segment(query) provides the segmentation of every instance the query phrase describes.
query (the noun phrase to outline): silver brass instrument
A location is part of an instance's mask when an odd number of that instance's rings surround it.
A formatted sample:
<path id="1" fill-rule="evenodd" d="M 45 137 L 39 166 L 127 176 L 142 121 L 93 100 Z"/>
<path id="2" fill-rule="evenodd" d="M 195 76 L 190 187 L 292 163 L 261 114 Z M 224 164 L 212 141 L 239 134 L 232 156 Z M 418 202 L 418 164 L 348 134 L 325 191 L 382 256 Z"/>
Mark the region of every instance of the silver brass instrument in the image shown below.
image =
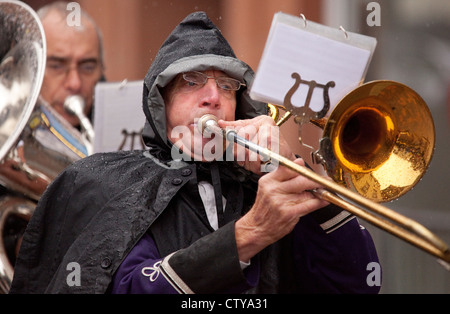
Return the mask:
<path id="1" fill-rule="evenodd" d="M 14 272 L 13 266 L 14 264 L 15 256 L 17 256 L 20 245 L 20 236 L 33 213 L 36 205 L 33 201 L 21 197 L 9 195 L 0 198 L 0 230 L 2 237 L 0 248 L 0 293 L 8 293 L 12 280 Z"/>
<path id="2" fill-rule="evenodd" d="M 0 0 L 0 171 L 0 293 L 8 293 L 13 274 L 13 266 L 16 252 L 15 248 L 20 244 L 20 237 L 35 208 L 36 203 L 47 186 L 65 167 L 89 154 L 83 142 L 82 134 L 61 117 L 52 107 L 39 97 L 45 69 L 46 57 L 46 45 L 44 31 L 37 15 L 31 8 L 22 2 Z"/>
<path id="3" fill-rule="evenodd" d="M 428 108 L 420 96 L 404 85 L 390 81 L 374 81 L 360 86 L 343 98 L 333 109 L 328 120 L 310 121 L 324 128 L 319 150 L 313 153 L 316 160 L 322 164 L 333 181 L 293 162 L 286 158 L 237 135 L 235 130 L 223 130 L 218 126 L 216 117 L 209 115 L 202 116 L 197 125 L 202 134 L 213 133 L 223 136 L 229 141 L 243 146 L 259 154 L 265 160 L 274 161 L 322 185 L 325 188 L 312 191 L 316 196 L 336 205 L 382 229 L 437 257 L 439 262 L 450 271 L 450 250 L 447 244 L 422 225 L 380 204 L 381 202 L 393 199 L 407 192 L 417 183 L 427 169 L 433 152 L 434 142 L 434 125 Z M 296 117 L 291 108 L 281 107 L 287 111 L 283 118 L 279 119 L 278 107 L 269 103 L 272 116 L 280 126 L 290 115 Z"/>
<path id="4" fill-rule="evenodd" d="M 33 111 L 34 105 L 37 101 L 44 74 L 46 53 L 45 39 L 42 27 L 36 14 L 27 6 L 20 2 L 9 2 L 1 1 L 0 6 L 0 27 L 1 31 L 0 44 L 0 153 L 2 176 L 1 183 L 7 185 L 9 180 L 3 178 L 4 172 L 14 174 L 14 167 L 21 164 L 20 154 L 16 148 L 20 140 L 20 135 Z M 0 197 L 1 210 L 0 221 L 1 238 L 0 245 L 0 292 L 8 293 L 13 274 L 13 266 L 7 252 L 9 251 L 7 243 L 3 237 L 4 231 L 10 227 L 8 224 L 11 218 L 17 217 L 17 205 L 9 206 L 8 193 Z M 17 204 L 21 203 L 28 208 L 27 212 L 19 216 L 24 221 L 29 221 L 35 206 L 26 197 L 20 197 L 14 202 Z M 30 194 L 35 194 L 35 191 L 30 191 Z"/>
<path id="5" fill-rule="evenodd" d="M 76 116 L 79 119 L 81 127 L 84 131 L 83 135 L 85 135 L 84 143 L 87 148 L 89 155 L 93 153 L 94 134 L 94 130 L 92 125 L 88 117 L 84 113 L 85 103 L 83 98 L 79 95 L 71 95 L 66 98 L 64 104 L 64 109 L 69 113 Z"/>

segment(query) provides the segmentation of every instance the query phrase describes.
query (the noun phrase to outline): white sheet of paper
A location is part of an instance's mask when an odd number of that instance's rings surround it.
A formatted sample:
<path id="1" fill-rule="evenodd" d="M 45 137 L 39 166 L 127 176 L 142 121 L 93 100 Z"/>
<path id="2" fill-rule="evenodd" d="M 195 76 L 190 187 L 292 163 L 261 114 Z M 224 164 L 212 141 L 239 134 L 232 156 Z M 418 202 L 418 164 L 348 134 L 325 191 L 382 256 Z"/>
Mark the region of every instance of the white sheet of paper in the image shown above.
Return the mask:
<path id="1" fill-rule="evenodd" d="M 125 84 L 118 82 L 104 82 L 98 83 L 95 89 L 94 118 L 94 130 L 95 134 L 94 143 L 94 152 L 104 152 L 117 151 L 125 139 L 124 147 L 121 150 L 141 149 L 140 136 L 134 136 L 134 147 L 131 146 L 131 136 L 126 137 L 122 132 L 124 130 L 130 134 L 133 132 L 137 133 L 141 133 L 145 122 L 145 116 L 142 107 L 142 97 L 143 81 L 132 81 Z"/>
<path id="2" fill-rule="evenodd" d="M 335 87 L 328 89 L 331 108 L 349 92 L 363 82 L 376 42 L 375 38 L 347 32 L 347 39 L 344 32 L 319 24 L 308 21 L 306 23 L 301 18 L 281 13 L 276 13 L 274 18 L 262 58 L 259 65 L 254 82 L 251 88 L 250 95 L 253 99 L 282 105 L 286 94 L 296 81 L 290 76 L 294 72 L 298 73 L 303 81 L 313 81 L 324 85 L 331 81 L 335 81 Z M 296 107 L 304 106 L 309 88 L 309 85 L 302 83 L 291 98 L 291 103 Z M 315 111 L 319 111 L 323 106 L 324 102 L 323 93 L 323 88 L 316 87 L 313 92 L 309 107 Z"/>

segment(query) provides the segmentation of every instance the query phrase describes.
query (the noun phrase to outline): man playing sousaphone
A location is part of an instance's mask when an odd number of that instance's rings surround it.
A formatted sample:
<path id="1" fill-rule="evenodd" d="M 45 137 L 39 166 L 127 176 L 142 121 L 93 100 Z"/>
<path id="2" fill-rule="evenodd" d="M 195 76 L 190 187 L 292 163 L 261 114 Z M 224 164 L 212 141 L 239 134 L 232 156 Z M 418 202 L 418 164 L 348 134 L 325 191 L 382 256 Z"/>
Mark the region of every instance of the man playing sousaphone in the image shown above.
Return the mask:
<path id="1" fill-rule="evenodd" d="M 27 24 L 29 19 L 40 19 L 47 42 L 43 43 L 45 54 L 42 85 L 34 87 L 39 94 L 37 101 L 26 105 L 35 108 L 24 129 L 20 130 L 20 141 L 9 151 L 0 164 L 1 191 L 0 205 L 3 215 L 1 227 L 3 234 L 0 250 L 3 265 L 8 268 L 6 272 L 8 278 L 0 278 L 0 282 L 12 280 L 12 268 L 29 215 L 15 215 L 21 205 L 32 213 L 35 204 L 54 177 L 69 164 L 87 155 L 87 147 L 90 143 L 83 141 L 79 118 L 64 109 L 64 102 L 70 96 L 79 96 L 84 105 L 84 114 L 90 118 L 92 111 L 94 88 L 97 82 L 102 78 L 104 69 L 101 33 L 95 23 L 84 11 L 80 10 L 80 25 L 69 25 L 66 20 L 69 13 L 66 2 L 57 1 L 43 7 L 36 14 L 30 9 L 20 3 L 10 2 L 2 3 L 5 9 L 12 12 L 2 20 L 6 25 L 1 25 L 5 32 L 3 47 L 18 47 L 29 39 L 20 39 L 21 26 L 26 25 L 29 33 L 39 33 L 40 29 L 36 22 Z M 29 72 L 36 76 L 35 70 L 30 67 Z M 8 281 L 0 290 L 7 289 Z M 20 25 L 21 18 L 26 22 Z M 16 52 L 13 57 L 20 56 Z"/>

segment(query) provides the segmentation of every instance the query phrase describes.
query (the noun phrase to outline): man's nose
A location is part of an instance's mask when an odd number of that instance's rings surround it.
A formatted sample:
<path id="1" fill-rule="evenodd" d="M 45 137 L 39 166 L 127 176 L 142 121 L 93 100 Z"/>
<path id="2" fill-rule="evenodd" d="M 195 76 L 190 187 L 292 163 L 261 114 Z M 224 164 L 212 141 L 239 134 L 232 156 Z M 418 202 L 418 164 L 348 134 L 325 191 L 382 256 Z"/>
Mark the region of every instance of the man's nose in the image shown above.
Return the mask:
<path id="1" fill-rule="evenodd" d="M 211 106 L 217 109 L 220 108 L 220 91 L 215 80 L 213 79 L 208 79 L 207 83 L 203 86 L 202 91 L 203 92 L 201 105 L 204 106 Z"/>
<path id="2" fill-rule="evenodd" d="M 78 93 L 80 92 L 82 83 L 80 75 L 77 68 L 71 68 L 70 70 L 69 68 L 67 75 L 65 79 L 65 88 L 69 90 L 73 93 Z"/>

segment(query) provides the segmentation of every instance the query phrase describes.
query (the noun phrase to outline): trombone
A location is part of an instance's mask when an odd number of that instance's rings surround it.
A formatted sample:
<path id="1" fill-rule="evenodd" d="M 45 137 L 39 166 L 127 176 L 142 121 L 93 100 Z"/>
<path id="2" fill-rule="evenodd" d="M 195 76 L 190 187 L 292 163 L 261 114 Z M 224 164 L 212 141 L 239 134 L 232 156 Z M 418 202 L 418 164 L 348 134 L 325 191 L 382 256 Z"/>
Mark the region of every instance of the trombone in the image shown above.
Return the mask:
<path id="1" fill-rule="evenodd" d="M 421 224 L 384 206 L 380 203 L 396 198 L 410 190 L 421 178 L 430 162 L 434 146 L 434 125 L 428 108 L 420 96 L 407 86 L 393 81 L 374 81 L 362 85 L 347 94 L 333 109 L 328 119 L 310 121 L 324 130 L 319 149 L 313 153 L 313 159 L 322 164 L 333 181 L 270 150 L 241 137 L 233 130 L 223 130 L 218 126 L 216 116 L 206 114 L 199 119 L 198 127 L 201 133 L 214 133 L 225 137 L 228 141 L 237 143 L 258 154 L 266 160 L 280 164 L 320 184 L 323 188 L 311 191 L 317 197 L 332 203 L 436 257 L 446 269 L 450 271 L 450 250 L 447 244 Z M 270 115 L 274 118 L 279 126 L 292 116 L 297 120 L 305 121 L 305 117 L 298 118 L 295 114 L 295 108 L 287 106 L 283 107 L 269 104 Z M 278 107 L 286 110 L 285 116 L 278 120 Z"/>

